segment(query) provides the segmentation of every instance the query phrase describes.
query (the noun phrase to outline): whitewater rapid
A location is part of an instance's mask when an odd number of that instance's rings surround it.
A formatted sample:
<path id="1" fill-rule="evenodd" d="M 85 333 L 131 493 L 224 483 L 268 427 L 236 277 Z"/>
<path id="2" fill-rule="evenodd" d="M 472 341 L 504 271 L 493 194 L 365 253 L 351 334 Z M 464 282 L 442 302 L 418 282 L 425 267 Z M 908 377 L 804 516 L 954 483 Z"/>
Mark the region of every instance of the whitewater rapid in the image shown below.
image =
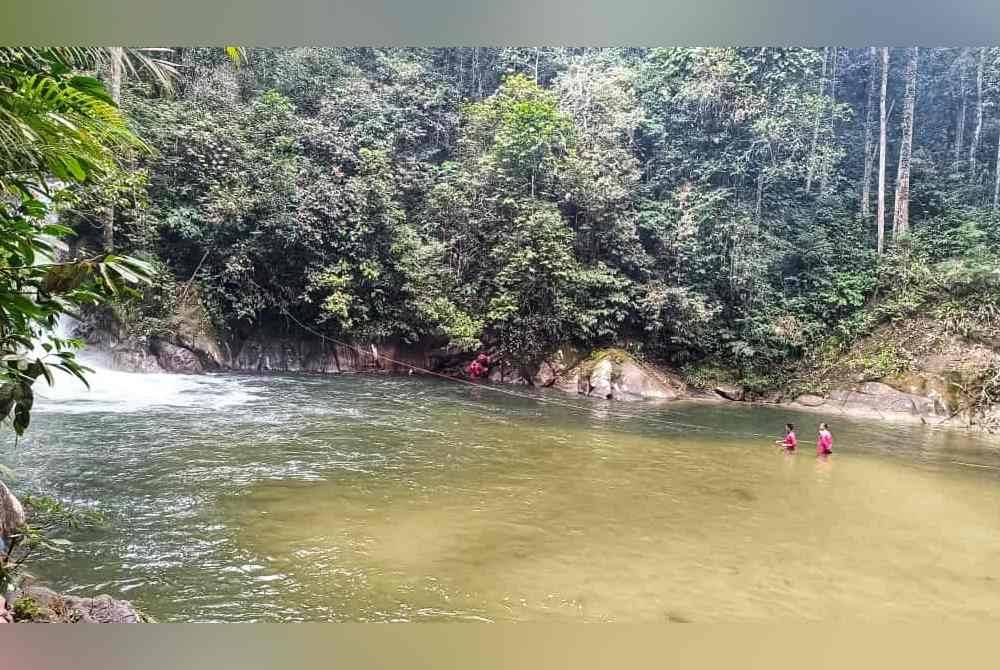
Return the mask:
<path id="1" fill-rule="evenodd" d="M 109 357 L 86 349 L 76 352 L 79 363 L 92 371 L 86 374 L 89 387 L 75 377 L 55 369 L 52 387 L 41 377 L 34 386 L 36 399 L 34 411 L 41 412 L 53 411 L 77 413 L 110 412 L 117 413 L 139 412 L 157 408 L 188 408 L 194 410 L 217 410 L 244 404 L 254 399 L 257 394 L 245 386 L 240 378 L 214 376 L 210 374 L 200 375 L 126 372 L 113 369 Z M 55 334 L 59 337 L 70 338 L 76 323 L 68 317 L 61 317 Z M 45 356 L 40 343 L 35 346 L 34 356 Z"/>

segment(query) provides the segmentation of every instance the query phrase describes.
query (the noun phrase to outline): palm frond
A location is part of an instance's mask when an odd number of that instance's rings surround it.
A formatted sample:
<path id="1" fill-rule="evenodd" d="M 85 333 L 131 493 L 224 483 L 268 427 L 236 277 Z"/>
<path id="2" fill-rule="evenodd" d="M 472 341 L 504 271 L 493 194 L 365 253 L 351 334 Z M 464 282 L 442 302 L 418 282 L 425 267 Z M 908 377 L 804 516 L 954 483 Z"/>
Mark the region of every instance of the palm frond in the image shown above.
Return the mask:
<path id="1" fill-rule="evenodd" d="M 230 46 L 225 46 L 225 52 L 227 56 L 234 65 L 238 67 L 248 60 L 248 52 L 246 48 L 241 46 Z"/>
<path id="2" fill-rule="evenodd" d="M 7 191 L 14 190 L 26 175 L 48 174 L 65 181 L 83 181 L 91 173 L 101 173 L 114 164 L 116 154 L 129 150 L 143 150 L 147 148 L 128 128 L 121 113 L 108 96 L 101 83 L 92 77 L 74 76 L 54 76 L 47 72 L 27 73 L 19 67 L 7 68 L 0 66 L 0 189 Z"/>

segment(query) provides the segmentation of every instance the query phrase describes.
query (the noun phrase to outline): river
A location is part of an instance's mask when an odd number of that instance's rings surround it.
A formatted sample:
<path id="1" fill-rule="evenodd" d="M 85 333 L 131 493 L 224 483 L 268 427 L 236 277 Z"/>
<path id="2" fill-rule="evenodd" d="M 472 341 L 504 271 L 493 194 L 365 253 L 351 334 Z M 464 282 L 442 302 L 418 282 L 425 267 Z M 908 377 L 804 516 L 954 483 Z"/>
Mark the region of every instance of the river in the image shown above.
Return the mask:
<path id="1" fill-rule="evenodd" d="M 961 433 L 731 404 L 623 404 L 522 389 L 548 403 L 443 381 L 375 376 L 287 377 L 134 375 L 99 371 L 89 394 L 63 382 L 54 390 L 40 388 L 32 428 L 18 447 L 0 446 L 0 457 L 20 474 L 19 487 L 99 509 L 109 518 L 107 528 L 75 533 L 68 556 L 37 562 L 32 569 L 57 590 L 128 598 L 160 621 L 574 621 L 727 622 L 790 620 L 985 620 L 1000 614 L 1000 449 L 995 442 Z M 832 422 L 836 451 L 829 460 L 818 460 L 808 437 L 823 418 Z M 791 456 L 772 446 L 787 419 L 801 425 L 801 451 Z"/>

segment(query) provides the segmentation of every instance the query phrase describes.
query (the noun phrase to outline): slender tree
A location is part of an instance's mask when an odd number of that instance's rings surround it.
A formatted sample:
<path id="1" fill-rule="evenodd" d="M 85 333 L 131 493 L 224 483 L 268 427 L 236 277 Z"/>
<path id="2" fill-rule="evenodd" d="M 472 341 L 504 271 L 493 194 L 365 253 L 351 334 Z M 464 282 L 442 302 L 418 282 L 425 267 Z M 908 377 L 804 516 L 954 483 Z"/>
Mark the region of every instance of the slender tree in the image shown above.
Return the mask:
<path id="1" fill-rule="evenodd" d="M 109 57 L 108 92 L 117 107 L 121 102 L 121 89 L 125 63 L 125 50 L 121 47 L 109 47 Z M 113 204 L 105 210 L 103 225 L 103 246 L 105 251 L 109 253 L 114 249 L 114 226 L 115 210 Z"/>
<path id="2" fill-rule="evenodd" d="M 815 114 L 814 126 L 810 150 L 810 155 L 807 170 L 805 189 L 807 193 L 811 191 L 811 187 L 814 174 L 816 153 L 822 114 L 821 113 L 821 105 L 818 104 Z M 827 75 L 827 68 L 829 51 L 829 47 L 824 47 L 823 54 L 823 61 L 819 83 L 818 95 L 821 100 L 825 89 L 825 83 Z"/>
<path id="3" fill-rule="evenodd" d="M 979 148 L 983 119 L 983 91 L 984 69 L 986 49 L 982 47 L 979 51 L 979 57 L 977 71 L 977 98 L 976 121 L 969 151 L 969 179 L 975 179 L 976 157 Z"/>
<path id="4" fill-rule="evenodd" d="M 875 47 L 871 47 L 869 52 L 870 60 L 866 110 L 864 156 L 864 168 L 861 201 L 861 216 L 866 222 L 870 214 L 870 195 L 872 175 L 874 167 L 874 153 L 873 149 L 874 141 L 873 135 L 874 109 L 878 52 Z"/>
<path id="5" fill-rule="evenodd" d="M 954 148 L 955 162 L 958 163 L 961 159 L 962 151 L 964 144 L 964 135 L 967 112 L 967 64 L 969 49 L 963 47 L 958 58 L 960 95 L 961 101 L 956 123 L 955 144 Z"/>
<path id="6" fill-rule="evenodd" d="M 912 143 L 917 82 L 917 74 L 919 49 L 915 47 L 911 50 L 906 72 L 906 89 L 902 122 L 900 156 L 895 201 L 893 225 L 893 240 L 907 234 L 909 225 L 908 212 L 910 185 L 910 173 L 912 153 Z"/>
<path id="7" fill-rule="evenodd" d="M 889 61 L 889 52 L 888 47 L 881 48 L 882 71 L 880 105 L 880 128 L 879 161 L 877 220 L 878 235 L 877 252 L 881 256 L 884 250 L 885 200 L 885 183 L 887 124 L 886 101 Z"/>
<path id="8" fill-rule="evenodd" d="M 993 202 L 992 206 L 995 211 L 1000 205 L 1000 133 L 998 133 L 998 139 L 997 154 L 995 166 L 995 180 Z"/>
<path id="9" fill-rule="evenodd" d="M 839 61 L 839 47 L 834 46 L 832 50 L 830 72 L 830 132 L 834 142 L 836 138 L 836 89 L 838 77 Z M 820 193 L 825 193 L 827 189 L 829 175 L 828 171 L 824 170 L 820 179 Z"/>

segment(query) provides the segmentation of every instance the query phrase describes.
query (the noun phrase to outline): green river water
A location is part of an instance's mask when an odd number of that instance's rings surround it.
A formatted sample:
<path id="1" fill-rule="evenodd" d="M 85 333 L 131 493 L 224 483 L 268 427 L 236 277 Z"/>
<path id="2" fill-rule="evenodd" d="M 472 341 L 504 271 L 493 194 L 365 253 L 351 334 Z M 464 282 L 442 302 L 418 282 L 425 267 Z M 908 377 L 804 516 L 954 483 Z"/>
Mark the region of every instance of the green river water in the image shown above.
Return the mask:
<path id="1" fill-rule="evenodd" d="M 625 404 L 526 390 L 563 406 L 442 381 L 370 376 L 313 377 L 177 376 L 99 372 L 92 391 L 45 388 L 27 439 L 0 454 L 21 476 L 18 486 L 102 510 L 109 527 L 77 534 L 68 556 L 35 564 L 34 571 L 60 591 L 129 598 L 159 621 L 534 621 L 720 622 L 815 620 L 988 620 L 1000 615 L 1000 444 L 963 433 L 733 404 Z M 811 439 L 818 420 L 832 423 L 835 455 L 818 460 Z M 800 425 L 801 451 L 789 456 L 772 445 L 787 419 Z"/>

